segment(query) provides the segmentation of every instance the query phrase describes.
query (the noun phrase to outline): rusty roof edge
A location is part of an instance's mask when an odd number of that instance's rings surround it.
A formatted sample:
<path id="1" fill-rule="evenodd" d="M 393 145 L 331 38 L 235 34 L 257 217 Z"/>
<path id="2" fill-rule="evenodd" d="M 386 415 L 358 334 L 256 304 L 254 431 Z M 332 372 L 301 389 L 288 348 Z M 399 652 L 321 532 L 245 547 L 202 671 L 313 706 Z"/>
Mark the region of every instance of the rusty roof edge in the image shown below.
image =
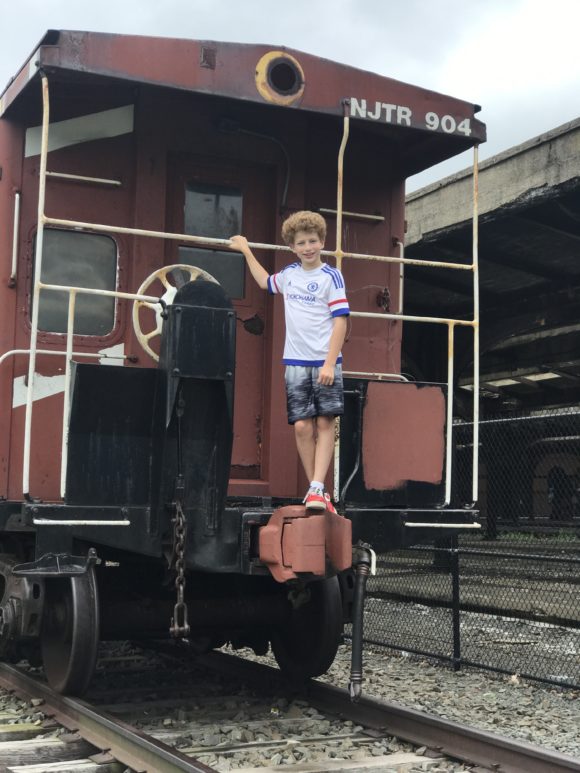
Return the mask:
<path id="1" fill-rule="evenodd" d="M 420 90 L 423 94 L 441 97 L 470 107 L 475 115 L 481 111 L 481 106 L 469 100 L 462 99 L 415 84 L 400 80 L 378 72 L 354 66 L 344 62 L 331 59 L 287 46 L 268 43 L 248 43 L 192 38 L 177 38 L 166 36 L 159 36 L 137 35 L 118 33 L 67 30 L 51 31 L 58 32 L 59 36 L 70 35 L 89 35 L 93 37 L 113 37 L 120 38 L 178 42 L 234 48 L 254 49 L 260 51 L 280 50 L 295 56 L 304 56 L 329 65 L 342 67 L 352 72 L 357 72 L 368 76 L 377 77 L 389 82 L 410 88 L 414 90 Z"/>
<path id="2" fill-rule="evenodd" d="M 50 29 L 43 36 L 38 43 L 32 50 L 28 57 L 24 61 L 13 76 L 12 75 L 2 91 L 0 91 L 0 99 L 2 99 L 12 85 L 29 66 L 32 59 L 36 54 L 40 47 L 44 45 L 54 45 L 60 35 L 60 31 L 56 30 Z"/>
<path id="3" fill-rule="evenodd" d="M 474 116 L 482 108 L 472 102 L 465 100 L 392 78 L 386 75 L 315 55 L 285 46 L 274 46 L 269 44 L 247 43 L 156 36 L 134 35 L 127 35 L 115 33 L 65 30 L 48 30 L 32 53 L 9 82 L 0 96 L 4 112 L 24 89 L 32 78 L 30 71 L 33 58 L 42 47 L 52 46 L 56 47 L 81 36 L 94 40 L 111 38 L 132 41 L 166 41 L 171 44 L 176 42 L 197 45 L 217 46 L 233 51 L 237 49 L 246 51 L 255 50 L 257 55 L 266 51 L 279 50 L 298 57 L 304 57 L 314 62 L 342 69 L 345 73 L 360 74 L 376 80 L 418 93 L 427 98 L 434 98 L 447 100 L 455 106 L 465 108 L 473 115 L 473 119 L 484 129 L 484 124 Z M 123 78 L 121 72 L 110 72 L 111 77 Z M 474 139 L 474 142 L 484 141 L 484 137 Z M 70 69 L 63 62 L 62 69 Z M 160 84 L 170 87 L 172 83 Z M 54 62 L 46 63 L 54 66 Z M 92 72 L 89 68 L 84 72 Z"/>

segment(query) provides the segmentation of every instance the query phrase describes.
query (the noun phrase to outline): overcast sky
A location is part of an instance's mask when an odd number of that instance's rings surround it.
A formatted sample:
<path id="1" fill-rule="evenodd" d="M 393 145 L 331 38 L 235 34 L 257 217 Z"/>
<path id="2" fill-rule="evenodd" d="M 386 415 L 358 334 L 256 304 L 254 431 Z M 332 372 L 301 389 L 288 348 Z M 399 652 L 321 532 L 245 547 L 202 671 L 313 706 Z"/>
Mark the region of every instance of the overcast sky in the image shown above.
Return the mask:
<path id="1" fill-rule="evenodd" d="M 0 92 L 30 54 L 47 29 L 87 30 L 132 34 L 281 45 L 334 60 L 457 97 L 483 106 L 479 118 L 487 124 L 488 142 L 480 148 L 481 160 L 580 116 L 580 0 L 358 0 L 89 0 L 3 0 L 0 54 Z M 410 179 L 408 191 L 470 165 L 471 151 Z"/>

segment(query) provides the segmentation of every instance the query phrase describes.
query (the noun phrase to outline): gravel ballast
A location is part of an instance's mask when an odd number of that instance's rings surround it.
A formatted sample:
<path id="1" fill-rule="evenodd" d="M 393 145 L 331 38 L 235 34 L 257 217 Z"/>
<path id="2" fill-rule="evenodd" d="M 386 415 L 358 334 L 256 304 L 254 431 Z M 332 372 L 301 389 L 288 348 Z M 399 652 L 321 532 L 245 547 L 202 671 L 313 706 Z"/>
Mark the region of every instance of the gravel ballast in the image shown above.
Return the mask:
<path id="1" fill-rule="evenodd" d="M 376 648 L 366 649 L 364 660 L 364 695 L 396 703 L 472 727 L 480 728 L 580 758 L 580 692 L 571 688 L 548 686 L 520 679 L 517 675 L 505 676 L 473 669 L 466 669 L 456 672 L 446 666 Z M 349 679 L 350 661 L 350 648 L 345 646 L 340 649 L 334 664 L 323 680 L 340 687 L 346 687 Z"/>

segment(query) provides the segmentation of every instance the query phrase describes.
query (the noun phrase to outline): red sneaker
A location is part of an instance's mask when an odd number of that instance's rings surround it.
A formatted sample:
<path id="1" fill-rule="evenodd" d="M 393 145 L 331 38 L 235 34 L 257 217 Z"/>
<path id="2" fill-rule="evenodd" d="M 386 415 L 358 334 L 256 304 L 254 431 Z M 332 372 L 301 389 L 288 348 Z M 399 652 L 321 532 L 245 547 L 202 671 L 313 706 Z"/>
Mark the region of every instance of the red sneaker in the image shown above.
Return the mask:
<path id="1" fill-rule="evenodd" d="M 307 509 L 320 510 L 324 510 L 327 508 L 327 504 L 323 490 L 316 488 L 310 488 L 303 501 Z"/>
<path id="2" fill-rule="evenodd" d="M 333 504 L 329 494 L 325 492 L 324 496 L 326 503 L 326 510 L 332 514 L 338 515 L 336 514 L 338 514 Z"/>

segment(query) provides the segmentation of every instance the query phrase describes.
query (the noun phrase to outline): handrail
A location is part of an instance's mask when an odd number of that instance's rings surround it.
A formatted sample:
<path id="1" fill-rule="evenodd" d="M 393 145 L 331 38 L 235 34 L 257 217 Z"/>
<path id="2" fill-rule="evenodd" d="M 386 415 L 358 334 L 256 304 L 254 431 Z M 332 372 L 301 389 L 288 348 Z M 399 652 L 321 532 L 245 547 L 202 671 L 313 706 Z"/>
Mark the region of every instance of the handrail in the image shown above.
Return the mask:
<path id="1" fill-rule="evenodd" d="M 343 121 L 343 134 L 339 150 L 337 162 L 337 195 L 336 218 L 336 248 L 335 255 L 337 268 L 341 271 L 343 258 L 342 241 L 343 199 L 344 165 L 344 156 L 349 135 L 349 117 L 345 110 Z M 341 420 L 339 416 L 335 420 L 335 429 L 333 465 L 333 497 L 336 502 L 340 502 L 340 446 Z"/>
<path id="2" fill-rule="evenodd" d="M 85 357 L 99 359 L 127 359 L 127 355 L 112 355 L 104 353 L 94 352 L 73 352 L 73 356 L 78 357 Z M 0 365 L 11 356 L 22 354 L 30 355 L 30 349 L 14 349 L 6 352 L 0 356 Z M 37 354 L 44 355 L 55 355 L 66 356 L 67 352 L 59 350 L 45 350 L 37 349 Z"/>
<path id="3" fill-rule="evenodd" d="M 8 283 L 9 287 L 15 287 L 17 276 L 17 265 L 18 255 L 19 237 L 20 215 L 20 203 L 21 195 L 19 191 L 16 191 L 14 195 L 13 237 L 12 248 L 12 257 L 11 272 Z"/>
<path id="4" fill-rule="evenodd" d="M 451 321 L 448 325 L 448 360 L 447 383 L 446 425 L 446 442 L 445 495 L 444 506 L 449 506 L 451 499 L 451 486 L 452 482 L 451 477 L 452 472 L 451 465 L 453 445 L 452 446 L 453 434 L 453 396 L 454 392 L 453 388 L 454 368 L 454 339 L 455 325 Z"/>
<path id="5" fill-rule="evenodd" d="M 343 122 L 343 134 L 338 157 L 336 225 L 336 248 L 333 252 L 324 250 L 321 255 L 335 257 L 339 270 L 345 258 L 399 264 L 399 303 L 397 313 L 351 312 L 351 316 L 356 317 L 448 325 L 447 415 L 445 505 L 451 502 L 451 467 L 454 353 L 454 331 L 456 326 L 472 327 L 474 331 L 474 403 L 473 502 L 477 501 L 477 440 L 479 372 L 478 234 L 477 229 L 478 207 L 477 144 L 474 148 L 473 228 L 473 252 L 471 264 L 405 258 L 403 242 L 398 241 L 399 256 L 375 255 L 347 252 L 342 249 L 343 194 L 344 178 L 344 156 L 349 135 L 349 115 L 345 114 Z M 28 377 L 28 389 L 26 406 L 23 472 L 23 494 L 30 499 L 29 483 L 33 392 L 37 348 L 40 290 L 63 291 L 69 294 L 67 326 L 65 397 L 63 420 L 63 458 L 61 468 L 61 496 L 65 497 L 66 453 L 68 438 L 68 413 L 70 366 L 73 354 L 74 312 L 77 293 L 97 295 L 159 303 L 159 299 L 130 293 L 41 283 L 44 227 L 52 225 L 90 231 L 162 238 L 205 246 L 231 248 L 230 240 L 70 220 L 50 217 L 45 214 L 46 177 L 58 175 L 47 171 L 49 116 L 49 97 L 47 76 L 42 74 L 43 112 L 39 180 L 38 217 Z M 471 320 L 403 314 L 403 270 L 405 265 L 446 269 L 472 271 L 474 287 L 474 314 Z M 277 245 L 251 242 L 250 248 L 280 251 L 291 251 L 289 247 Z M 337 433 L 337 452 L 335 456 L 335 497 L 339 489 L 339 433 Z M 19 353 L 26 350 L 12 350 Z"/>
<path id="6" fill-rule="evenodd" d="M 43 220 L 44 224 L 97 232 L 125 234 L 181 241 L 204 246 L 231 248 L 231 243 L 229 239 L 207 237 L 145 229 L 106 225 L 93 222 L 76 221 L 45 216 Z M 338 266 L 340 260 L 344 258 L 401 264 L 435 268 L 446 268 L 460 270 L 473 271 L 473 265 L 459 263 L 380 255 L 346 252 L 337 249 L 333 251 L 322 250 L 320 254 L 326 257 L 336 257 Z M 248 242 L 250 249 L 257 249 L 292 252 L 290 247 L 276 244 L 253 242 Z"/>
<path id="7" fill-rule="evenodd" d="M 474 333 L 473 366 L 474 371 L 473 406 L 473 445 L 472 468 L 472 503 L 478 502 L 478 469 L 479 459 L 478 455 L 479 441 L 479 412 L 480 352 L 479 343 L 480 321 L 479 290 L 478 228 L 478 144 L 474 148 L 473 177 L 473 249 L 472 260 L 473 268 L 474 320 Z"/>
<path id="8" fill-rule="evenodd" d="M 30 498 L 29 483 L 32 419 L 32 411 L 35 373 L 38 330 L 38 320 L 40 300 L 40 284 L 42 273 L 43 243 L 44 237 L 44 212 L 45 206 L 49 119 L 50 112 L 49 105 L 48 78 L 43 73 L 42 80 L 42 93 L 43 111 L 42 124 L 37 217 L 38 221 L 36 243 L 36 254 L 34 270 L 33 302 L 31 324 L 29 365 L 28 372 L 28 387 L 25 414 L 25 428 L 22 478 L 23 494 L 26 499 Z"/>
<path id="9" fill-rule="evenodd" d="M 344 121 L 343 136 L 339 151 L 337 179 L 337 211 L 336 256 L 337 266 L 340 270 L 344 258 L 371 260 L 399 263 L 400 267 L 399 282 L 399 312 L 395 314 L 389 313 L 380 314 L 371 312 L 351 312 L 351 317 L 376 318 L 439 324 L 446 324 L 448 328 L 448 352 L 445 475 L 445 497 L 443 506 L 448 506 L 451 500 L 452 451 L 453 431 L 454 367 L 454 333 L 456 325 L 471 327 L 474 332 L 474 387 L 473 396 L 474 436 L 472 466 L 472 498 L 474 505 L 478 496 L 478 436 L 477 427 L 479 412 L 479 306 L 478 283 L 478 148 L 474 145 L 473 232 L 473 246 L 472 261 L 470 265 L 446 262 L 417 260 L 404 258 L 402 243 L 399 258 L 387 256 L 365 255 L 357 253 L 345 253 L 342 249 L 342 205 L 344 178 L 344 155 L 349 133 L 349 116 L 345 114 Z M 438 317 L 423 317 L 403 314 L 403 265 L 427 266 L 472 271 L 474 290 L 473 320 L 462 320 Z M 334 478 L 334 497 L 338 502 L 340 490 L 339 473 L 340 431 L 338 418 L 335 437 Z"/>
<path id="10" fill-rule="evenodd" d="M 72 365 L 72 357 L 74 324 L 76 300 L 77 295 L 76 290 L 72 289 L 69 292 L 67 319 L 67 332 L 66 347 L 65 370 L 65 385 L 63 405 L 62 430 L 61 443 L 61 497 L 64 499 L 66 491 L 66 478 L 68 462 L 69 418 L 70 390 L 70 385 Z"/>
<path id="11" fill-rule="evenodd" d="M 404 304 L 404 263 L 399 263 L 399 282 L 398 305 L 398 309 L 397 313 L 402 315 Z M 400 239 L 397 243 L 399 247 L 400 253 L 400 258 L 404 259 L 404 244 Z"/>
<path id="12" fill-rule="evenodd" d="M 405 321 L 422 322 L 426 322 L 436 324 L 451 324 L 469 327 L 475 327 L 475 322 L 471 320 L 464 320 L 451 318 L 435 317 L 424 317 L 413 315 L 373 312 L 363 312 L 351 311 L 350 316 L 355 317 Z"/>
<path id="13" fill-rule="evenodd" d="M 121 187 L 123 183 L 119 180 L 107 178 L 100 178 L 59 172 L 47 171 L 47 176 L 55 178 L 74 181 L 78 182 L 95 184 L 116 187 Z"/>
<path id="14" fill-rule="evenodd" d="M 398 380 L 404 382 L 409 382 L 408 378 L 401 374 L 393 373 L 381 373 L 361 371 L 343 371 L 343 377 L 359 377 L 378 380 Z"/>
<path id="15" fill-rule="evenodd" d="M 343 119 L 343 135 L 338 156 L 337 189 L 336 226 L 336 249 L 335 253 L 338 270 L 341 270 L 344 254 L 342 250 L 342 231 L 343 209 L 343 194 L 344 172 L 344 156 L 349 135 L 349 116 L 345 115 Z"/>

